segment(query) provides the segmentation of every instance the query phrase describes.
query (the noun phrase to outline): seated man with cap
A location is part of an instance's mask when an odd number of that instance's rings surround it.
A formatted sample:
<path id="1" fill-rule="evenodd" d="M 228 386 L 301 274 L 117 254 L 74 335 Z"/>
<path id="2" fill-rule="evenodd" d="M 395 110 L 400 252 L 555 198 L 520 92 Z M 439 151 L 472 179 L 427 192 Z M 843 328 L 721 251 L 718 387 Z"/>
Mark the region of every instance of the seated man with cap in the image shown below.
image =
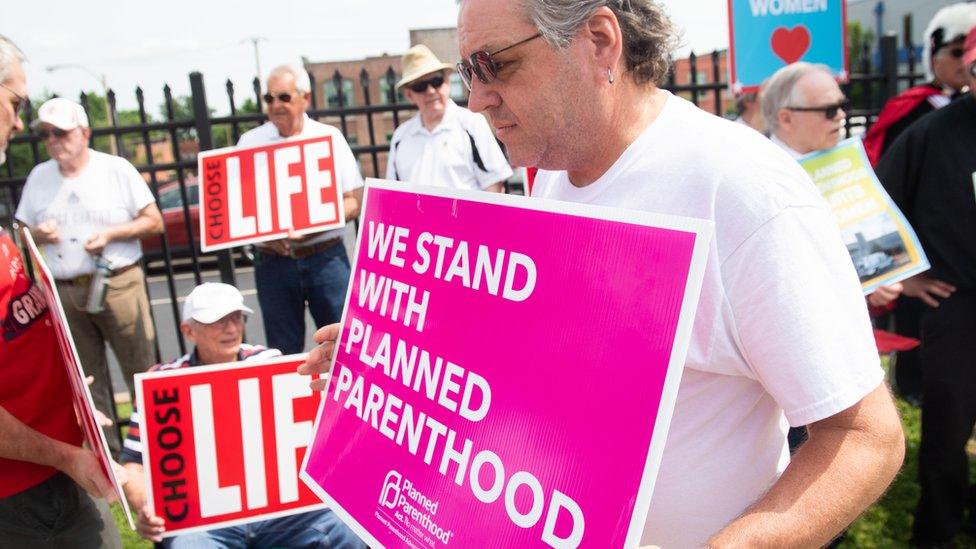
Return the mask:
<path id="1" fill-rule="evenodd" d="M 502 191 L 504 181 L 514 173 L 484 117 L 454 103 L 449 96 L 451 86 L 448 76 L 451 66 L 441 62 L 425 45 L 415 45 L 402 57 L 403 77 L 397 84 L 408 101 L 419 109 L 418 114 L 397 128 L 392 137 L 385 178 L 420 184 L 459 189 Z"/>
<path id="2" fill-rule="evenodd" d="M 166 524 L 161 517 L 150 515 L 142 459 L 142 444 L 139 434 L 140 414 L 134 410 L 131 417 L 128 435 L 125 441 L 121 461 L 132 479 L 125 487 L 126 496 L 131 506 L 138 511 L 137 530 L 141 536 L 169 548 L 228 547 L 298 547 L 343 549 L 364 548 L 365 544 L 328 509 L 314 511 L 207 531 L 185 534 L 162 539 Z M 182 312 L 181 332 L 195 346 L 192 351 L 171 362 L 154 366 L 148 371 L 160 371 L 205 365 L 263 360 L 282 355 L 277 349 L 243 343 L 245 314 L 254 313 L 244 302 L 242 294 L 233 286 L 221 283 L 205 283 L 196 287 L 185 299 Z"/>

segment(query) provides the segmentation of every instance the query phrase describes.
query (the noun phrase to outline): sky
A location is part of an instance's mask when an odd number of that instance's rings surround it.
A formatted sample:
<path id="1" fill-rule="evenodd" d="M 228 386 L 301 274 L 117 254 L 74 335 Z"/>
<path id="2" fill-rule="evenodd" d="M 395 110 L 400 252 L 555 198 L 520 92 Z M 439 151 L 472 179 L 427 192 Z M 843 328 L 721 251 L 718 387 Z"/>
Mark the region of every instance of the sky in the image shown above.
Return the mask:
<path id="1" fill-rule="evenodd" d="M 147 112 L 157 114 L 163 98 L 162 85 L 169 84 L 175 95 L 189 95 L 189 72 L 203 72 L 210 106 L 222 114 L 229 111 L 224 85 L 228 78 L 234 82 L 238 98 L 250 97 L 250 83 L 257 71 L 251 38 L 258 37 L 262 74 L 282 63 L 300 64 L 303 56 L 314 62 L 355 59 L 387 53 L 400 54 L 409 47 L 409 29 L 456 26 L 457 6 L 455 0 L 268 0 L 262 2 L 215 0 L 120 1 L 90 0 L 86 2 L 52 0 L 42 3 L 6 2 L 0 32 L 18 44 L 29 58 L 26 68 L 30 93 L 34 97 L 46 92 L 75 99 L 82 90 L 102 92 L 101 78 L 116 92 L 120 109 L 136 108 L 135 88 L 141 85 L 146 97 Z M 663 2 L 682 33 L 684 46 L 679 53 L 710 51 L 728 46 L 725 0 L 667 0 Z"/>

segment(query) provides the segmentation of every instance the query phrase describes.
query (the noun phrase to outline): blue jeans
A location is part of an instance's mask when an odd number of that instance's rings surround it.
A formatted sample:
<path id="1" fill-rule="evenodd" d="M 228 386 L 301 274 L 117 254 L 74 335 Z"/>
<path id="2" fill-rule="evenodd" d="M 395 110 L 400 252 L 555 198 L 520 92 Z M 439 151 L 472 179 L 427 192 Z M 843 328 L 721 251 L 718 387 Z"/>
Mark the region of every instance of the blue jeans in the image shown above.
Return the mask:
<path id="1" fill-rule="evenodd" d="M 317 328 L 340 321 L 350 275 L 350 264 L 343 244 L 340 242 L 316 254 L 298 259 L 261 252 L 255 264 L 255 281 L 268 347 L 279 349 L 284 354 L 302 353 L 305 345 L 305 312 L 306 302 Z"/>
<path id="2" fill-rule="evenodd" d="M 317 549 L 365 549 L 366 545 L 330 510 L 324 509 L 295 515 L 207 531 L 180 535 L 164 539 L 163 546 L 168 549 L 294 548 Z"/>

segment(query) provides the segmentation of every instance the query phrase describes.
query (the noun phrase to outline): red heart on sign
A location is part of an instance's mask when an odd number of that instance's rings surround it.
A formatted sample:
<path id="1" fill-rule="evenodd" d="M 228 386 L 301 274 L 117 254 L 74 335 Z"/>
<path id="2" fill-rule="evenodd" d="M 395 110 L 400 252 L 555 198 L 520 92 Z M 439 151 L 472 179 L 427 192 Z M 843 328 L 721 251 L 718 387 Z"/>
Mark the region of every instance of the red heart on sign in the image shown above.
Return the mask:
<path id="1" fill-rule="evenodd" d="M 774 53 L 787 64 L 799 61 L 809 49 L 811 41 L 811 36 L 809 31 L 805 25 L 798 25 L 791 29 L 784 27 L 777 28 L 773 33 L 771 39 L 771 45 Z"/>

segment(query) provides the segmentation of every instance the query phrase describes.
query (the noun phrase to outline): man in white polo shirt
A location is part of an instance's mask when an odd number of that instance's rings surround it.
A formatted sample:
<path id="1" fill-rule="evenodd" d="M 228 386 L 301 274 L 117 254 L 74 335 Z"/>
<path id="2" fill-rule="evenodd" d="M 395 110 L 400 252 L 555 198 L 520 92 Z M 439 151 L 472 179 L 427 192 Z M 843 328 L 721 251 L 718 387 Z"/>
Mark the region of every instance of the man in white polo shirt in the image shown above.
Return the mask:
<path id="1" fill-rule="evenodd" d="M 36 166 L 28 176 L 15 217 L 30 227 L 34 239 L 41 245 L 65 305 L 66 316 L 86 374 L 95 377 L 91 390 L 95 406 L 115 419 L 115 409 L 105 347 L 107 340 L 118 360 L 130 393 L 135 396 L 132 376 L 154 361 L 153 342 L 155 335 L 150 313 L 144 274 L 138 263 L 142 255 L 139 239 L 164 232 L 162 218 L 152 193 L 145 181 L 128 160 L 89 149 L 88 144 L 91 133 L 85 111 L 79 104 L 64 98 L 55 98 L 43 103 L 32 127 L 44 142 L 51 159 Z M 89 307 L 89 295 L 97 265 L 101 265 L 109 283 L 100 307 Z M 121 447 L 117 433 L 107 431 L 109 445 L 116 454 Z"/>
<path id="2" fill-rule="evenodd" d="M 458 189 L 468 189 L 501 192 L 505 180 L 512 175 L 512 171 L 485 118 L 455 104 L 449 97 L 450 85 L 448 75 L 451 66 L 443 63 L 424 45 L 416 45 L 409 50 L 402 58 L 403 77 L 398 83 L 408 101 L 419 109 L 418 114 L 397 128 L 392 137 L 386 175 L 387 179 Z"/>
<path id="3" fill-rule="evenodd" d="M 305 343 L 305 303 L 318 327 L 340 320 L 350 273 L 350 267 L 343 241 L 344 229 L 336 229 L 299 238 L 277 240 L 259 245 L 255 267 L 255 280 L 268 345 L 287 354 L 302 353 Z M 307 72 L 288 65 L 282 65 L 272 70 L 267 79 L 264 100 L 270 121 L 240 136 L 238 146 L 249 147 L 273 143 L 289 139 L 332 136 L 337 184 L 342 193 L 345 218 L 349 222 L 359 215 L 363 182 L 356 159 L 341 132 L 336 128 L 313 120 L 305 113 L 310 101 L 311 84 Z"/>

